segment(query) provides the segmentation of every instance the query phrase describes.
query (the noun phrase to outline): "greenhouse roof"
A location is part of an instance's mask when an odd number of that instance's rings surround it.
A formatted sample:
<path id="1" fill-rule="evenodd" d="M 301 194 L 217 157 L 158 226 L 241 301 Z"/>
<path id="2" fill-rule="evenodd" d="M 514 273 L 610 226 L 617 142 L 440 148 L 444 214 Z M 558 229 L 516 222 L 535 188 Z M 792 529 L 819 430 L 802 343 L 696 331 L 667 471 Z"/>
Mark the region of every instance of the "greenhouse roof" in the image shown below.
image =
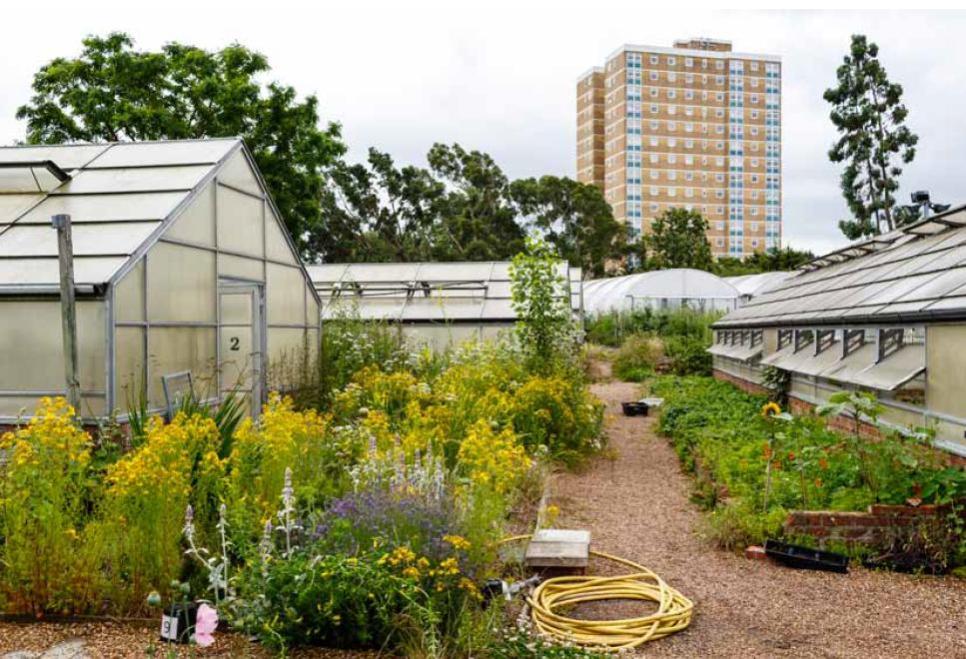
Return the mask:
<path id="1" fill-rule="evenodd" d="M 724 277 L 725 281 L 733 285 L 738 291 L 740 295 L 751 297 L 766 291 L 780 282 L 786 279 L 794 273 L 786 271 L 777 271 L 773 272 L 767 272 L 738 276 Z"/>
<path id="2" fill-rule="evenodd" d="M 589 313 L 604 313 L 611 310 L 625 307 L 627 299 L 710 300 L 733 300 L 739 297 L 739 292 L 732 284 L 712 273 L 693 269 L 668 269 L 589 281 L 584 286 L 585 309 Z"/>
<path id="3" fill-rule="evenodd" d="M 53 214 L 71 215 L 75 279 L 79 291 L 94 290 L 109 282 L 129 260 L 152 243 L 167 219 L 173 218 L 219 170 L 231 154 L 244 146 L 239 138 L 155 142 L 0 147 L 0 293 L 52 292 L 58 290 L 59 274 L 57 235 L 50 222 Z M 230 186 L 232 173 L 226 168 L 220 175 Z"/>
<path id="4" fill-rule="evenodd" d="M 792 276 L 754 297 L 745 305 L 728 314 L 715 325 L 722 328 L 759 326 L 880 324 L 966 318 L 966 206 L 961 206 L 867 241 L 858 242 L 820 257 Z"/>
<path id="5" fill-rule="evenodd" d="M 309 265 L 307 270 L 323 303 L 323 318 L 331 318 L 350 311 L 357 311 L 361 318 L 371 320 L 381 319 L 402 322 L 436 322 L 513 321 L 517 318 L 511 304 L 510 262 L 428 262 L 424 263 L 362 263 Z M 560 262 L 557 274 L 569 282 L 571 308 L 577 313 L 581 308 L 581 270 Z"/>

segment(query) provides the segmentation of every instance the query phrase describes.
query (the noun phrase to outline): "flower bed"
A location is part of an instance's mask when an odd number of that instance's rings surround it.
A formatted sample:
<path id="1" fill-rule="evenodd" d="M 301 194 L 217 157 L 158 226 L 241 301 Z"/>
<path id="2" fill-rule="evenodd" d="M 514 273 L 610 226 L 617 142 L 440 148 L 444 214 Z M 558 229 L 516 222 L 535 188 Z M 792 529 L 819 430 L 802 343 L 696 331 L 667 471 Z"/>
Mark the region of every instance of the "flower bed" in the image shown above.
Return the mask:
<path id="1" fill-rule="evenodd" d="M 167 603 L 185 595 L 211 599 L 232 623 L 278 649 L 302 642 L 352 647 L 392 647 L 415 654 L 479 641 L 483 620 L 478 583 L 495 569 L 495 547 L 515 503 L 540 489 L 538 462 L 575 461 L 598 448 L 602 409 L 573 370 L 531 373 L 518 353 L 509 345 L 478 345 L 454 354 L 443 368 L 410 368 L 388 372 L 364 367 L 335 398 L 330 413 L 296 409 L 291 399 L 272 395 L 258 422 L 242 421 L 226 439 L 211 413 L 180 414 L 169 424 L 151 419 L 133 451 L 105 451 L 73 422 L 73 411 L 61 400 L 44 400 L 31 422 L 0 440 L 7 457 L 0 480 L 0 604 L 8 613 L 102 613 L 148 616 L 152 592 L 168 593 L 171 580 L 178 583 Z"/>
<path id="2" fill-rule="evenodd" d="M 652 392 L 665 398 L 659 429 L 670 438 L 685 467 L 696 474 L 696 496 L 710 511 L 708 523 L 710 536 L 723 547 L 734 548 L 760 543 L 767 537 L 779 537 L 791 510 L 864 511 L 872 504 L 943 503 L 958 509 L 958 502 L 966 493 L 966 473 L 947 464 L 943 456 L 932 448 L 930 433 L 918 430 L 901 433 L 881 431 L 881 438 L 873 442 L 862 432 L 842 433 L 819 415 L 791 416 L 769 406 L 766 397 L 747 393 L 727 383 L 708 378 L 665 378 L 654 380 Z M 877 404 L 869 396 L 845 394 L 826 409 L 829 418 L 839 419 L 844 411 L 853 416 L 857 410 L 874 422 Z M 960 528 L 954 537 L 941 539 L 942 547 L 934 547 L 933 559 L 947 567 L 966 560 L 966 550 Z M 859 551 L 862 537 L 842 538 L 847 549 Z M 919 542 L 910 536 L 890 539 L 890 545 Z M 804 527 L 793 525 L 785 527 L 790 535 L 797 535 Z M 882 548 L 872 546 L 866 554 Z"/>

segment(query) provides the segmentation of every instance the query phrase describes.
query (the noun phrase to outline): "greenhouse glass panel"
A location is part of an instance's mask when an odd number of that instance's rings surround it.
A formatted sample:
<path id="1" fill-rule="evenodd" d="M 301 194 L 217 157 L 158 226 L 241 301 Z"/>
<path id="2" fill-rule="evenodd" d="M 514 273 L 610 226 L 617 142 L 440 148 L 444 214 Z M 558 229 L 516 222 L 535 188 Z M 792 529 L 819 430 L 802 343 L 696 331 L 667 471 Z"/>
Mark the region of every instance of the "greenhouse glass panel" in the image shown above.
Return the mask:
<path id="1" fill-rule="evenodd" d="M 859 348 L 820 373 L 820 377 L 845 382 L 853 382 L 856 374 L 872 365 L 875 360 L 877 349 L 874 341 L 868 341 Z"/>
<path id="2" fill-rule="evenodd" d="M 57 258 L 29 258 L 27 259 L 0 259 L 0 286 L 9 285 L 37 285 L 48 286 L 59 285 L 59 264 Z M 78 257 L 74 259 L 75 280 L 76 284 L 101 284 L 109 281 L 112 275 L 127 261 L 127 257 L 104 258 Z"/>
<path id="3" fill-rule="evenodd" d="M 263 192 L 244 154 L 239 151 L 231 157 L 227 163 L 219 170 L 218 181 L 260 197 L 263 197 Z"/>
<path id="4" fill-rule="evenodd" d="M 70 181 L 57 190 L 57 194 L 83 194 L 109 192 L 113 193 L 188 190 L 193 189 L 212 168 L 206 165 L 191 165 L 193 166 L 94 170 L 83 170 Z"/>
<path id="5" fill-rule="evenodd" d="M 178 216 L 170 227 L 165 231 L 165 237 L 207 246 L 215 246 L 215 210 L 214 187 L 211 183 L 198 192 L 196 197 Z"/>
<path id="6" fill-rule="evenodd" d="M 145 270 L 144 261 L 142 258 L 115 286 L 114 310 L 115 320 L 120 322 L 129 321 L 139 322 L 145 320 L 144 306 L 145 302 L 144 296 Z"/>
<path id="7" fill-rule="evenodd" d="M 238 142 L 231 139 L 207 139 L 205 140 L 191 140 L 150 143 L 116 143 L 89 165 L 93 168 L 110 167 L 114 168 L 198 164 L 214 164 L 226 155 Z"/>
<path id="8" fill-rule="evenodd" d="M 263 257 L 264 253 L 264 242 L 263 201 L 222 186 L 217 186 L 217 225 L 218 245 L 220 249 Z"/>
<path id="9" fill-rule="evenodd" d="M 259 260 L 223 254 L 218 254 L 218 275 L 224 277 L 232 277 L 255 281 L 264 281 L 264 266 L 263 261 Z"/>
<path id="10" fill-rule="evenodd" d="M 132 254 L 157 228 L 160 222 L 128 222 L 105 225 L 79 225 L 72 228 L 73 252 L 75 256 L 111 256 Z M 10 227 L 0 235 L 0 257 L 19 256 L 43 256 L 58 257 L 57 231 L 50 225 L 22 225 L 17 224 Z"/>
<path id="11" fill-rule="evenodd" d="M 889 355 L 879 362 L 851 376 L 849 381 L 858 385 L 884 391 L 892 391 L 925 372 L 925 344 L 910 344 L 903 346 L 893 354 Z"/>
<path id="12" fill-rule="evenodd" d="M 215 294 L 216 286 L 214 254 L 208 251 L 159 242 L 147 253 L 148 316 L 151 321 L 170 321 L 215 322 Z"/>
<path id="13" fill-rule="evenodd" d="M 266 206 L 265 233 L 265 252 L 267 258 L 290 263 L 297 264 L 298 260 L 294 256 L 291 248 L 284 234 L 279 221 L 270 206 Z"/>
<path id="14" fill-rule="evenodd" d="M 191 371 L 196 395 L 203 397 L 216 395 L 217 389 L 215 378 L 215 351 L 216 333 L 214 328 L 202 327 L 165 327 L 151 326 L 148 337 L 148 362 L 149 366 L 148 399 L 152 408 L 162 408 L 166 405 L 162 384 L 162 376 Z"/>
<path id="15" fill-rule="evenodd" d="M 0 194 L 0 224 L 12 223 L 15 220 L 32 206 L 43 199 L 43 196 L 38 194 Z"/>
<path id="16" fill-rule="evenodd" d="M 300 269 L 270 263 L 266 263 L 266 270 L 267 274 L 266 285 L 268 296 L 267 304 L 268 310 L 268 324 L 294 324 L 303 325 L 305 321 L 305 299 L 304 294 L 305 282 Z"/>
<path id="17" fill-rule="evenodd" d="M 49 226 L 51 216 L 55 214 L 70 214 L 74 226 L 87 222 L 108 222 L 160 220 L 168 216 L 187 195 L 187 192 L 160 192 L 158 193 L 143 193 L 66 196 L 58 196 L 48 197 L 23 217 L 17 224 L 41 224 Z"/>
<path id="18" fill-rule="evenodd" d="M 145 377 L 145 329 L 141 327 L 117 327 L 115 331 L 115 370 L 116 406 L 124 413 L 128 412 L 130 407 L 137 404 L 138 398 L 142 393 Z"/>
<path id="19" fill-rule="evenodd" d="M 3 148 L 1 160 L 5 162 L 18 162 L 51 160 L 64 170 L 70 170 L 83 166 L 108 149 L 109 145 L 99 144 L 89 145 L 32 146 L 7 147 Z"/>

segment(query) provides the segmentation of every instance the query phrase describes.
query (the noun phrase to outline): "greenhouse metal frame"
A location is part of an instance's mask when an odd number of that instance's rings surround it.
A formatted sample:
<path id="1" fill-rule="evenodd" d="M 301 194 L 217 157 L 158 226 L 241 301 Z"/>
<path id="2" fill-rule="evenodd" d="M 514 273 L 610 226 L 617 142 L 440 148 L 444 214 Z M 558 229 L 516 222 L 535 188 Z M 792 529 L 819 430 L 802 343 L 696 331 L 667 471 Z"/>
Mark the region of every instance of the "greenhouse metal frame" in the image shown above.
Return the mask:
<path id="1" fill-rule="evenodd" d="M 37 397 L 64 394 L 56 238 L 49 219 L 54 214 L 65 213 L 72 216 L 82 408 L 85 417 L 102 417 L 143 400 L 151 413 L 167 410 L 171 402 L 162 378 L 190 371 L 196 384 L 207 379 L 206 398 L 217 399 L 229 390 L 245 394 L 256 414 L 267 387 L 267 371 L 271 361 L 309 355 L 317 348 L 320 329 L 319 300 L 250 153 L 240 139 L 222 139 L 0 148 L 0 306 L 0 355 L 8 367 L 0 377 L 0 422 L 12 423 L 31 410 Z M 70 178 L 63 180 L 55 174 L 57 168 Z"/>

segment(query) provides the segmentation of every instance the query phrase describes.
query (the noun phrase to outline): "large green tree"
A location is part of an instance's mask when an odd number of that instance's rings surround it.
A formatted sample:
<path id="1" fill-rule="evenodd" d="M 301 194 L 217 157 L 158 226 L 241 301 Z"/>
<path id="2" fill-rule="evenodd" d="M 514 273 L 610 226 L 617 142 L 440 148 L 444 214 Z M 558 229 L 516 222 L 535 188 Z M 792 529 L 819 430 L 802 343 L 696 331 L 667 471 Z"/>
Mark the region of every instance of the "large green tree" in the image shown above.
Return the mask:
<path id="1" fill-rule="evenodd" d="M 891 82 L 878 58 L 879 48 L 863 35 L 853 35 L 850 50 L 837 70 L 837 86 L 825 90 L 824 97 L 832 106 L 830 117 L 840 135 L 829 152 L 831 161 L 846 164 L 841 179 L 842 192 L 854 219 L 841 221 L 839 227 L 850 240 L 892 230 L 897 226 L 894 210 L 902 165 L 913 161 L 918 138 L 905 124 L 908 112 L 901 100 L 903 91 L 901 85 Z"/>
<path id="2" fill-rule="evenodd" d="M 488 154 L 478 151 L 467 151 L 458 144 L 448 145 L 437 143 L 428 151 L 427 158 L 431 172 L 446 188 L 439 207 L 441 217 L 436 226 L 434 255 L 439 260 L 506 260 L 524 249 L 525 232 L 516 219 L 517 214 L 509 194 L 510 182 L 502 170 Z"/>
<path id="3" fill-rule="evenodd" d="M 568 178 L 547 175 L 539 178 L 518 179 L 511 184 L 511 195 L 519 211 L 556 251 L 559 256 L 575 266 L 580 266 L 588 275 L 599 276 L 605 275 L 605 266 L 608 260 L 620 256 L 623 243 L 622 225 L 615 220 L 610 206 L 597 186 L 578 182 Z"/>
<path id="4" fill-rule="evenodd" d="M 132 38 L 122 32 L 83 39 L 83 50 L 78 58 L 56 58 L 34 74 L 32 99 L 17 110 L 17 117 L 27 121 L 27 141 L 34 144 L 79 141 L 99 142 L 241 136 L 250 148 L 289 229 L 306 258 L 315 256 L 314 246 L 324 242 L 322 208 L 326 168 L 334 164 L 345 151 L 337 123 L 320 127 L 317 98 L 311 95 L 300 100 L 293 88 L 276 83 L 262 84 L 257 78 L 271 69 L 265 56 L 236 44 L 214 52 L 173 42 L 156 52 L 135 50 Z"/>
<path id="5" fill-rule="evenodd" d="M 426 169 L 413 166 L 397 167 L 389 155 L 371 147 L 366 163 L 352 164 L 339 163 L 330 169 L 330 184 L 327 188 L 324 202 L 326 231 L 319 236 L 320 243 L 312 245 L 323 259 L 330 262 L 398 262 L 431 260 L 435 257 L 434 232 L 439 221 L 439 211 L 445 195 L 445 186 Z"/>
<path id="6" fill-rule="evenodd" d="M 681 208 L 670 208 L 657 217 L 652 224 L 651 231 L 645 242 L 648 252 L 648 267 L 657 269 L 674 268 L 692 268 L 710 271 L 713 266 L 711 246 L 707 238 L 708 222 L 698 211 Z"/>

